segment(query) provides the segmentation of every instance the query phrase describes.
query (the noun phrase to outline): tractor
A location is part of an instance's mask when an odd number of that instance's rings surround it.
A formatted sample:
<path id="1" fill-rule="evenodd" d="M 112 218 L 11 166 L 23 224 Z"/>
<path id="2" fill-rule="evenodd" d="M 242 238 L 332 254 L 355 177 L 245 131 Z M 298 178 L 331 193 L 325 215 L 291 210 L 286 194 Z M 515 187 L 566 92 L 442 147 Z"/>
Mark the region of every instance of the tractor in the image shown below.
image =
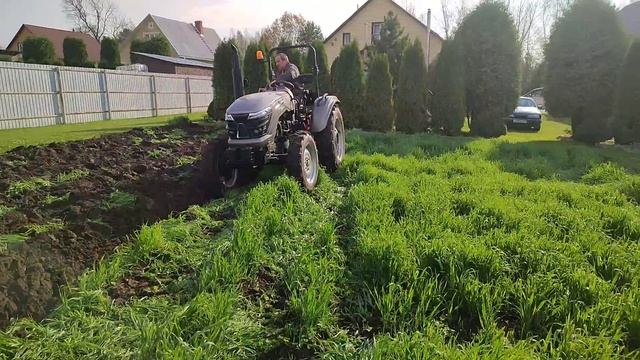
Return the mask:
<path id="1" fill-rule="evenodd" d="M 304 189 L 311 191 L 316 187 L 321 166 L 329 172 L 335 172 L 340 166 L 346 151 L 344 122 L 340 107 L 340 100 L 335 96 L 320 93 L 319 72 L 316 49 L 309 44 L 272 48 L 267 55 L 270 83 L 263 89 L 256 93 L 244 95 L 245 82 L 242 77 L 237 47 L 233 47 L 232 69 L 235 101 L 227 108 L 225 116 L 226 134 L 222 146 L 218 147 L 212 164 L 221 188 L 226 189 L 232 188 L 252 180 L 264 165 L 271 164 L 284 164 L 289 174 L 300 182 Z M 314 59 L 314 66 L 311 74 L 302 74 L 292 82 L 277 81 L 271 58 L 277 52 L 285 52 L 292 49 L 305 49 L 310 52 Z M 260 50 L 256 54 L 256 61 L 264 61 L 265 55 Z"/>

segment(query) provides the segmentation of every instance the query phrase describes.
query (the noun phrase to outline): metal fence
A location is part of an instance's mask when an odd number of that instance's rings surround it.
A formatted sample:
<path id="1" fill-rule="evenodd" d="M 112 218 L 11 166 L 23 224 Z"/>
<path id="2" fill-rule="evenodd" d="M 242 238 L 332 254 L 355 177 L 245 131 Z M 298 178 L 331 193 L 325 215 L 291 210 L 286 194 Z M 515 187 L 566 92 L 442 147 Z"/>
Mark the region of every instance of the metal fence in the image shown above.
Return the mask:
<path id="1" fill-rule="evenodd" d="M 210 77 L 145 73 L 137 73 L 121 71 L 0 62 L 0 129 L 9 129 L 46 126 L 60 124 L 70 124 L 115 119 L 135 118 L 205 111 L 213 97 L 212 83 Z"/>

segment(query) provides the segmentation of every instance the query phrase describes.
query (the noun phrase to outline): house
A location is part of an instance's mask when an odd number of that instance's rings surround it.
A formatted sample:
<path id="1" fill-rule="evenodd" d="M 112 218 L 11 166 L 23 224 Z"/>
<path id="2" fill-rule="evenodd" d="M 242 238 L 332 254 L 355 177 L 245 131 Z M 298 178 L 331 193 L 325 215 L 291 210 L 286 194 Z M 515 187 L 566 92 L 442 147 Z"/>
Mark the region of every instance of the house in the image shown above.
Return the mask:
<path id="1" fill-rule="evenodd" d="M 619 11 L 619 17 L 625 31 L 632 36 L 636 37 L 640 37 L 640 0 L 625 7 Z"/>
<path id="2" fill-rule="evenodd" d="M 69 38 L 73 38 L 81 40 L 85 43 L 87 50 L 89 61 L 97 64 L 100 60 L 100 43 L 90 35 L 84 33 L 31 25 L 27 24 L 23 24 L 11 41 L 3 53 L 20 58 L 22 51 L 22 45 L 25 39 L 32 37 L 41 37 L 49 39 L 53 45 L 56 57 L 61 61 L 64 59 L 63 46 L 64 39 Z"/>
<path id="3" fill-rule="evenodd" d="M 404 33 L 412 39 L 418 39 L 422 44 L 425 55 L 425 60 L 429 65 L 436 59 L 442 48 L 443 38 L 418 19 L 392 0 L 369 0 L 359 7 L 357 11 L 333 32 L 325 41 L 325 45 L 329 62 L 333 63 L 338 56 L 343 46 L 347 45 L 353 41 L 357 41 L 362 51 L 380 37 L 381 28 L 385 18 L 390 11 L 396 14 L 400 23 L 404 28 Z"/>
<path id="4" fill-rule="evenodd" d="M 207 76 L 211 77 L 213 74 L 213 67 L 212 63 L 198 61 L 152 54 L 148 54 L 137 52 L 132 52 L 132 61 L 137 64 L 143 64 L 147 66 L 149 72 L 173 74 L 192 75 Z"/>
<path id="5" fill-rule="evenodd" d="M 131 43 L 135 40 L 146 40 L 163 35 L 168 41 L 171 46 L 171 57 L 181 58 L 198 61 L 213 62 L 214 52 L 216 48 L 221 40 L 216 31 L 210 28 L 204 28 L 202 21 L 196 21 L 192 24 L 165 18 L 154 15 L 148 15 L 142 21 L 129 35 L 120 45 L 121 61 L 124 64 L 131 64 L 130 54 L 131 50 Z"/>

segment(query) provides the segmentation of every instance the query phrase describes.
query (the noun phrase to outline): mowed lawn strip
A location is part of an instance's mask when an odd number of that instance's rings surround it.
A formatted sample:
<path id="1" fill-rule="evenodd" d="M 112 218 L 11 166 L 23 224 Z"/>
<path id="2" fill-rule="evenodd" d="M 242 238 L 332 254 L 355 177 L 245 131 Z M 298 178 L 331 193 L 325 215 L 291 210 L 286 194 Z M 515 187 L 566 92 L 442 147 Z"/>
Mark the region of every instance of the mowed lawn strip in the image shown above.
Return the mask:
<path id="1" fill-rule="evenodd" d="M 4 153 L 20 146 L 40 145 L 58 142 L 63 142 L 88 139 L 99 137 L 103 135 L 117 133 L 125 132 L 135 128 L 139 128 L 158 127 L 167 125 L 169 121 L 179 115 L 170 115 L 165 116 L 146 118 L 110 120 L 100 121 L 79 124 L 59 125 L 45 127 L 20 129 L 0 130 L 0 154 Z M 205 113 L 194 113 L 186 115 L 193 121 L 198 121 L 203 119 Z"/>

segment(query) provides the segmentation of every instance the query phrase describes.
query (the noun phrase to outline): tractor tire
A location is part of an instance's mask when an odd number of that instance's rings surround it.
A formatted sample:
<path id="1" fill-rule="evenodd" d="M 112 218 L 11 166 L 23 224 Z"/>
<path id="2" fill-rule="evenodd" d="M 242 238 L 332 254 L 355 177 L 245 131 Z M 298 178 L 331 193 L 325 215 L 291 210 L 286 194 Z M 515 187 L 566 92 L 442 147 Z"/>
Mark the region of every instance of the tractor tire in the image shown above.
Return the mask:
<path id="1" fill-rule="evenodd" d="M 223 197 L 228 190 L 234 188 L 246 185 L 254 181 L 257 176 L 257 170 L 251 169 L 233 169 L 225 167 L 225 152 L 228 147 L 228 140 L 225 138 L 211 141 L 203 150 L 202 159 L 200 166 L 200 171 L 201 183 L 208 197 L 215 198 Z"/>
<path id="2" fill-rule="evenodd" d="M 339 107 L 335 105 L 326 127 L 322 132 L 316 134 L 315 137 L 319 152 L 320 161 L 327 171 L 331 173 L 335 172 L 340 166 L 344 157 L 346 149 L 345 131 L 343 117 Z"/>
<path id="3" fill-rule="evenodd" d="M 313 190 L 317 184 L 320 168 L 320 164 L 318 154 L 318 150 L 314 139 L 309 133 L 303 132 L 297 132 L 289 138 L 290 145 L 287 160 L 287 168 L 290 175 L 300 182 L 307 191 Z"/>

